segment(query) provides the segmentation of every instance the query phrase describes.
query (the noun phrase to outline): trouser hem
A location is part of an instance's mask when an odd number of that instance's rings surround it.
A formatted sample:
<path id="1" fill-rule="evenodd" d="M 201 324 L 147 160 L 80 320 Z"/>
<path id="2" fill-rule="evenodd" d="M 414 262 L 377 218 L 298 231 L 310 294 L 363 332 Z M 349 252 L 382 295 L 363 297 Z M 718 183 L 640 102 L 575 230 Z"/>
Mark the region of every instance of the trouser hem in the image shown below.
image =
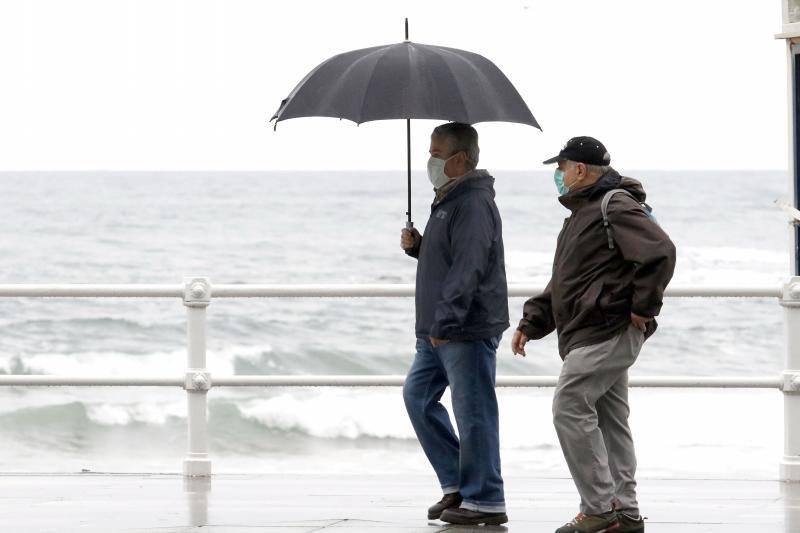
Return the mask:
<path id="1" fill-rule="evenodd" d="M 461 503 L 460 507 L 464 509 L 476 512 L 491 513 L 502 513 L 506 512 L 506 507 L 504 502 L 477 502 L 473 500 L 465 500 Z"/>
<path id="2" fill-rule="evenodd" d="M 608 506 L 594 507 L 585 506 L 581 506 L 581 512 L 587 515 L 600 515 L 608 513 L 614 510 L 613 505 Z"/>
<path id="3" fill-rule="evenodd" d="M 442 488 L 443 494 L 447 495 L 448 494 L 458 493 L 459 491 L 459 486 L 457 485 L 452 485 L 448 486 L 443 486 Z"/>

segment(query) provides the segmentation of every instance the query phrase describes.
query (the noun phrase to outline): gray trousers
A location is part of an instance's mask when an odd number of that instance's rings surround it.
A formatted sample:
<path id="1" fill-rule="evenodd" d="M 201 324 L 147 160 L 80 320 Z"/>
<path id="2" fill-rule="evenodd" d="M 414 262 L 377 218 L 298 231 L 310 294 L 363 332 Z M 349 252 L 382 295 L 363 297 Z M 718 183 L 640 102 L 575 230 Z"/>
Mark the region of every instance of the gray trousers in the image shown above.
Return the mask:
<path id="1" fill-rule="evenodd" d="M 554 424 L 565 458 L 581 499 L 580 510 L 588 515 L 608 512 L 614 504 L 619 509 L 635 515 L 639 514 L 635 482 L 636 460 L 634 446 L 628 422 L 629 411 L 628 398 L 628 369 L 636 360 L 644 341 L 644 334 L 632 325 L 611 339 L 598 344 L 577 348 L 567 354 L 559 378 L 553 401 Z"/>

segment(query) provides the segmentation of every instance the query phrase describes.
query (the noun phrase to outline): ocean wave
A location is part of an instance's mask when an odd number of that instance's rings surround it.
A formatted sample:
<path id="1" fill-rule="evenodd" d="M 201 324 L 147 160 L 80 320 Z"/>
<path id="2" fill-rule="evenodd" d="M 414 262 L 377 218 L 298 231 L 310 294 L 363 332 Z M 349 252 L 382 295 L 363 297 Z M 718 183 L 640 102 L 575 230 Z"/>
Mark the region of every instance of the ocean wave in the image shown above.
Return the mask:
<path id="1" fill-rule="evenodd" d="M 170 351 L 156 351 L 142 354 L 114 351 L 92 351 L 68 353 L 48 352 L 18 354 L 20 353 L 0 352 L 0 373 L 9 374 L 37 374 L 103 376 L 123 376 L 127 375 L 146 376 L 184 375 L 186 367 L 186 348 L 181 348 Z M 211 372 L 223 375 L 231 375 L 236 373 L 237 366 L 246 365 L 269 368 L 278 366 L 270 357 L 262 361 L 263 356 L 270 354 L 273 349 L 271 344 L 240 345 L 223 345 L 215 346 L 212 342 L 207 351 L 208 368 Z"/>
<path id="2" fill-rule="evenodd" d="M 344 389 L 340 390 L 300 390 L 269 395 L 214 398 L 209 405 L 209 431 L 211 453 L 242 465 L 286 462 L 281 470 L 318 465 L 328 469 L 331 456 L 339 458 L 335 468 L 343 472 L 363 469 L 369 456 L 391 461 L 396 452 L 398 464 L 410 464 L 412 455 L 425 467 L 398 390 Z M 781 398 L 772 391 L 635 390 L 631 390 L 631 420 L 641 471 L 660 476 L 698 475 L 774 477 L 780 456 L 782 427 Z M 39 449 L 45 462 L 64 453 L 97 454 L 92 462 L 119 462 L 132 442 L 137 442 L 159 461 L 182 451 L 186 427 L 184 402 L 177 399 L 168 402 L 155 398 L 150 401 L 71 402 L 13 410 L 0 415 L 1 440 L 14 442 L 10 452 L 18 456 Z M 498 391 L 501 421 L 500 437 L 505 470 L 519 472 L 550 472 L 563 469 L 563 460 L 552 423 L 550 390 L 503 390 Z M 1 462 L 8 463 L 14 458 L 3 457 Z"/>
<path id="3" fill-rule="evenodd" d="M 710 247 L 679 246 L 675 275 L 672 282 L 690 285 L 728 285 L 739 286 L 749 284 L 780 284 L 787 275 L 789 260 L 788 250 L 785 252 L 747 247 L 720 246 Z"/>
<path id="4" fill-rule="evenodd" d="M 413 439 L 415 435 L 407 419 L 401 397 L 398 392 L 333 390 L 313 393 L 286 393 L 263 399 L 255 398 L 238 405 L 241 414 L 267 428 L 291 432 L 300 432 L 314 437 L 330 439 L 355 439 L 367 437 L 385 439 Z"/>
<path id="5" fill-rule="evenodd" d="M 301 390 L 254 397 L 238 398 L 234 395 L 213 399 L 208 403 L 211 431 L 226 434 L 235 427 L 238 440 L 262 440 L 266 434 L 300 435 L 329 440 L 343 439 L 352 440 L 367 438 L 411 440 L 416 437 L 408 421 L 399 392 L 391 393 L 357 389 L 345 389 L 318 392 Z M 173 395 L 173 400 L 167 400 L 163 394 L 155 394 L 150 398 L 140 398 L 135 401 L 115 401 L 107 397 L 99 401 L 78 400 L 48 405 L 35 405 L 13 409 L 0 414 L 0 423 L 8 433 L 37 426 L 56 431 L 79 427 L 110 428 L 133 427 L 143 425 L 174 427 L 185 424 L 186 410 L 185 400 L 179 395 Z"/>
<path id="6" fill-rule="evenodd" d="M 678 257 L 673 283 L 707 285 L 774 284 L 785 278 L 789 262 L 788 252 L 748 247 L 722 246 L 710 247 L 681 246 L 677 245 Z M 514 250 L 506 250 L 506 265 L 509 283 L 525 283 L 545 285 L 549 280 L 552 267 L 553 252 Z"/>
<path id="7" fill-rule="evenodd" d="M 148 320 L 146 315 L 136 319 L 105 316 L 95 316 L 91 317 L 31 318 L 27 319 L 7 318 L 0 320 L 0 327 L 10 328 L 11 332 L 26 328 L 33 328 L 46 331 L 61 328 L 73 330 L 86 330 L 97 328 L 107 331 L 120 330 L 127 332 L 139 330 L 167 330 L 171 332 L 185 329 L 185 321 L 178 319 L 171 322 L 166 322 L 162 319 L 158 320 Z"/>
<path id="8" fill-rule="evenodd" d="M 143 401 L 126 403 L 109 401 L 96 402 L 75 400 L 70 402 L 24 407 L 0 413 L 0 420 L 5 431 L 11 432 L 36 428 L 40 430 L 52 431 L 86 429 L 92 426 L 99 428 L 113 426 L 133 426 L 143 424 L 166 426 L 185 418 L 186 414 L 185 401 L 167 402 L 162 400 L 149 402 Z"/>

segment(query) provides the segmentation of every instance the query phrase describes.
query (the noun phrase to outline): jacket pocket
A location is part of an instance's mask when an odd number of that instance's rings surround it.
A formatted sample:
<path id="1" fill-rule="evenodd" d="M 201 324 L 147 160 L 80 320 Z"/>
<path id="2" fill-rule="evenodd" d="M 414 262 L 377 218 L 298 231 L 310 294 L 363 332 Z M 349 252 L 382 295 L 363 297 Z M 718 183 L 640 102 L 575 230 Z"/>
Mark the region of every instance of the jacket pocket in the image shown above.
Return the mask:
<path id="1" fill-rule="evenodd" d="M 611 323 L 617 322 L 620 318 L 629 316 L 631 311 L 631 298 L 624 293 L 613 291 L 611 287 L 605 286 L 598 301 L 600 307 L 608 322 Z"/>
<path id="2" fill-rule="evenodd" d="M 573 321 L 577 329 L 581 329 L 593 326 L 606 324 L 606 319 L 605 314 L 601 308 L 599 300 L 603 291 L 604 284 L 602 280 L 598 279 L 591 283 L 586 291 L 576 300 L 573 312 Z"/>

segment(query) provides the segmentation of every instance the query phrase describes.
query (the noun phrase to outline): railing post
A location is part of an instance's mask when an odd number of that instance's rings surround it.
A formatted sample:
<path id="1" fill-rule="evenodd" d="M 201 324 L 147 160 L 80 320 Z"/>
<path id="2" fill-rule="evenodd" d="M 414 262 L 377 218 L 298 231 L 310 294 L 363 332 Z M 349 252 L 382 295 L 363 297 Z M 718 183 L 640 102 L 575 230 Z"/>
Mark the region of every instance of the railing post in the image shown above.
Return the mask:
<path id="1" fill-rule="evenodd" d="M 208 456 L 207 401 L 207 393 L 211 386 L 211 379 L 206 367 L 206 309 L 210 303 L 211 295 L 211 286 L 208 278 L 187 278 L 184 282 L 184 304 L 187 310 L 187 352 L 188 362 L 184 387 L 187 392 L 188 411 L 187 415 L 188 437 L 188 453 L 183 465 L 184 476 L 209 476 L 211 472 L 211 462 Z"/>
<path id="2" fill-rule="evenodd" d="M 783 385 L 784 399 L 784 455 L 780 470 L 780 479 L 784 481 L 800 482 L 800 275 L 790 279 L 784 286 L 781 303 L 784 309 L 785 323 L 786 360 Z"/>

